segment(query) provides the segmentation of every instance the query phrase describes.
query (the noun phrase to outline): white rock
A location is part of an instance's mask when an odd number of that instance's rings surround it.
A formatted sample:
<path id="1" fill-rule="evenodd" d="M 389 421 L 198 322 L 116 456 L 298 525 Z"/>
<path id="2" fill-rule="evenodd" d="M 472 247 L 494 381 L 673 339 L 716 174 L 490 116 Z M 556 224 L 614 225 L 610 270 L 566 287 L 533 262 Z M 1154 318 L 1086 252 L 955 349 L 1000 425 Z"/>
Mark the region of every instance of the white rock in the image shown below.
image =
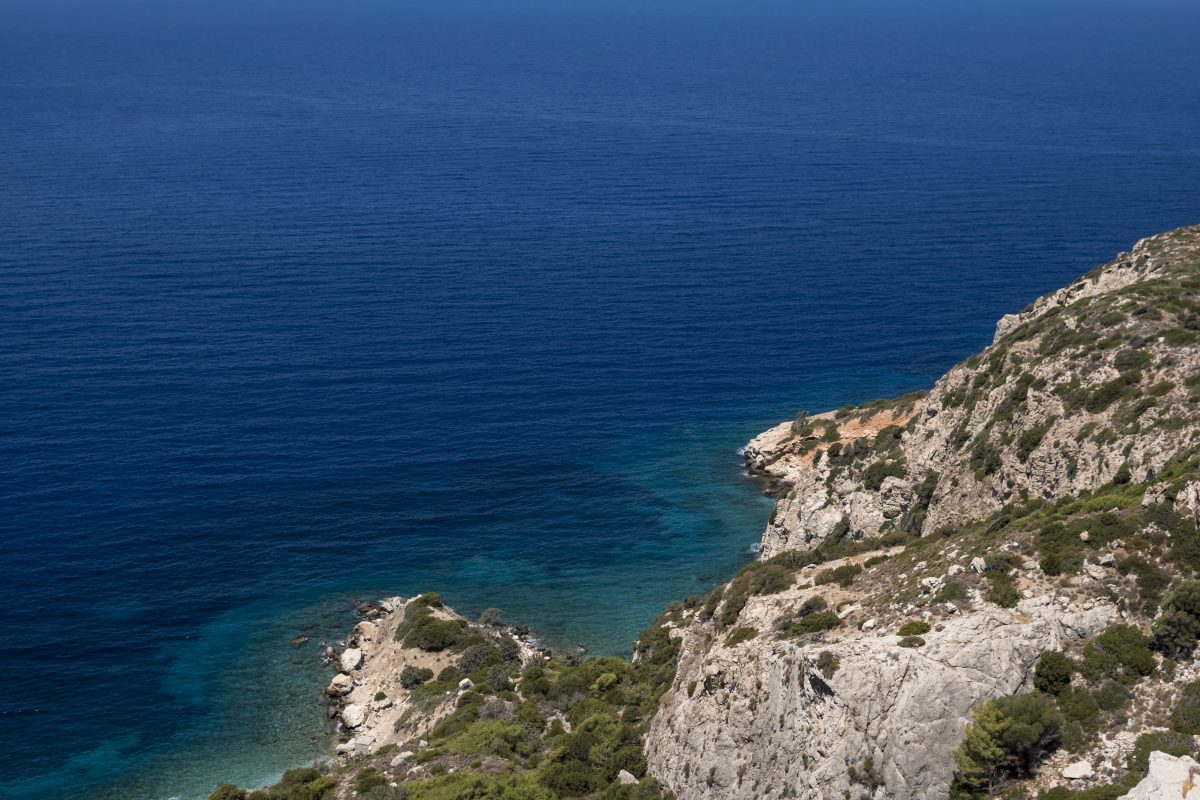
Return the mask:
<path id="1" fill-rule="evenodd" d="M 986 570 L 986 561 L 981 557 L 976 556 L 970 561 L 970 569 L 977 574 L 983 574 Z"/>
<path id="2" fill-rule="evenodd" d="M 341 674 L 335 675 L 326 689 L 326 693 L 331 696 L 341 696 L 350 692 L 354 688 L 353 679 L 348 674 L 340 673 Z"/>
<path id="3" fill-rule="evenodd" d="M 837 615 L 839 619 L 844 619 L 851 615 L 859 610 L 860 606 L 852 604 L 838 611 Z"/>
<path id="4" fill-rule="evenodd" d="M 356 748 L 367 752 L 372 745 L 373 745 L 376 740 L 373 735 L 363 735 L 355 738 L 353 741 Z"/>
<path id="5" fill-rule="evenodd" d="M 1093 777 L 1094 771 L 1090 763 L 1085 760 L 1080 760 L 1069 765 L 1063 769 L 1062 776 L 1069 780 L 1079 780 Z"/>
<path id="6" fill-rule="evenodd" d="M 944 603 L 944 607 L 948 613 L 955 614 L 959 613 L 959 608 L 955 604 L 951 602 Z"/>
<path id="7" fill-rule="evenodd" d="M 458 685 L 459 690 L 464 692 L 469 690 L 474 687 L 474 683 L 468 678 L 463 678 Z"/>
<path id="8" fill-rule="evenodd" d="M 636 785 L 638 782 L 637 778 L 626 770 L 623 769 L 618 772 L 617 779 L 619 784 L 624 785 Z"/>
<path id="9" fill-rule="evenodd" d="M 924 577 L 919 582 L 923 592 L 929 594 L 936 592 L 942 585 L 942 581 L 939 577 Z"/>
<path id="10" fill-rule="evenodd" d="M 365 722 L 367 715 L 367 710 L 364 706 L 357 704 L 349 704 L 341 711 L 341 722 L 348 728 L 353 729 L 359 727 Z"/>
<path id="11" fill-rule="evenodd" d="M 342 671 L 347 673 L 357 669 L 361 666 L 363 659 L 363 655 L 362 651 L 356 648 L 351 648 L 344 651 L 340 658 L 340 666 Z"/>
<path id="12" fill-rule="evenodd" d="M 951 577 L 964 573 L 965 569 L 961 565 L 955 564 L 949 567 L 947 571 L 947 575 Z"/>
<path id="13" fill-rule="evenodd" d="M 353 742 L 345 742 L 337 744 L 335 751 L 338 755 L 348 755 L 354 753 L 355 746 Z"/>
<path id="14" fill-rule="evenodd" d="M 1090 538 L 1088 531 L 1084 531 L 1079 534 L 1079 538 L 1081 542 L 1088 542 Z"/>
<path id="15" fill-rule="evenodd" d="M 1150 754 L 1148 775 L 1119 800 L 1200 800 L 1200 763 L 1186 756 L 1177 758 L 1165 753 L 1155 751 Z"/>
<path id="16" fill-rule="evenodd" d="M 353 632 L 359 642 L 370 642 L 375 640 L 377 633 L 377 626 L 372 622 L 363 620 L 354 627 Z"/>
<path id="17" fill-rule="evenodd" d="M 1084 571 L 1092 578 L 1099 581 L 1106 580 L 1107 574 L 1103 567 L 1085 562 L 1084 567 Z"/>
<path id="18" fill-rule="evenodd" d="M 1098 556 L 1097 560 L 1098 564 L 1108 567 L 1116 565 L 1116 558 L 1114 554 L 1110 553 L 1103 553 Z"/>
<path id="19" fill-rule="evenodd" d="M 867 632 L 873 630 L 877 627 L 878 623 L 877 619 L 872 618 L 867 620 L 862 624 L 861 629 L 862 631 Z"/>

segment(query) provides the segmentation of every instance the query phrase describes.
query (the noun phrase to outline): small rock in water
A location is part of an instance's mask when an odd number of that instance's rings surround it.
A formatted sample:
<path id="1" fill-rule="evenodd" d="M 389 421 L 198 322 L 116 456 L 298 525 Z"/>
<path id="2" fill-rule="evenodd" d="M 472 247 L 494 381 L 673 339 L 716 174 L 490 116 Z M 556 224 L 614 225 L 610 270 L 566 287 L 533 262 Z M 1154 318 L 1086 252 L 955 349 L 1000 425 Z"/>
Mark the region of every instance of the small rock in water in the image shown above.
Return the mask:
<path id="1" fill-rule="evenodd" d="M 308 636 L 302 634 L 296 636 L 291 639 L 291 645 L 296 648 L 298 648 L 303 645 L 309 640 Z"/>

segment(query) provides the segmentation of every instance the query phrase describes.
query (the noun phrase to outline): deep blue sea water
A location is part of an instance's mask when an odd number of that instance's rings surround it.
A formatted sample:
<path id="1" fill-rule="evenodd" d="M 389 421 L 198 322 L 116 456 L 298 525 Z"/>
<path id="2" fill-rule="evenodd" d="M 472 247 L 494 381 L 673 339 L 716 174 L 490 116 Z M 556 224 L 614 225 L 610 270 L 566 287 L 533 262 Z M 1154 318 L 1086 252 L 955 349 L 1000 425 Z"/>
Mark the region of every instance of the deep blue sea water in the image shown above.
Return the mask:
<path id="1" fill-rule="evenodd" d="M 745 563 L 771 505 L 741 472 L 736 449 L 763 428 L 792 414 L 919 388 L 990 340 L 994 320 L 1153 232 L 1200 221 L 1200 5 L 1168 2 L 729 4 L 271 2 L 2 0 L 0 10 L 0 561 L 5 585 L 0 615 L 0 798 L 197 799 L 222 780 L 256 784 L 324 752 L 317 642 L 345 632 L 353 599 L 437 589 L 466 613 L 494 605 L 555 641 L 619 654 L 667 601 L 704 590 Z M 288 640 L 303 630 L 315 641 L 295 650 Z"/>

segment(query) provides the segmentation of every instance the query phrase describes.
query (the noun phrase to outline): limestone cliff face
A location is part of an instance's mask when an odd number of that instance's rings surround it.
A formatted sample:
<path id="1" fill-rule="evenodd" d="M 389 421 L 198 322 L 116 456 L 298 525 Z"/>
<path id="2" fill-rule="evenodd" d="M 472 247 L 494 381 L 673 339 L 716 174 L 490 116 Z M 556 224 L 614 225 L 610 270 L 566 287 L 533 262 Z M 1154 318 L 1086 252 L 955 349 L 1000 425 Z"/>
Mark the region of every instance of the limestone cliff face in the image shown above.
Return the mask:
<path id="1" fill-rule="evenodd" d="M 992 346 L 949 371 L 924 398 L 903 398 L 895 403 L 829 413 L 778 426 L 752 441 L 745 451 L 749 467 L 773 478 L 782 490 L 779 505 L 763 538 L 763 558 L 788 549 L 808 549 L 838 532 L 855 538 L 872 537 L 893 528 L 928 532 L 980 518 L 1023 496 L 1053 498 L 1097 488 L 1123 473 L 1136 483 L 1155 475 L 1171 456 L 1200 437 L 1190 381 L 1200 372 L 1199 319 L 1177 298 L 1196 295 L 1200 278 L 1200 225 L 1141 240 L 1131 251 L 1000 322 Z"/>
<path id="2" fill-rule="evenodd" d="M 978 701 L 1027 688 L 1037 658 L 1045 649 L 1057 649 L 1098 633 L 1116 616 L 1113 605 L 1100 605 L 1085 609 L 1043 598 L 1024 602 L 1015 612 L 993 608 L 953 619 L 920 650 L 898 646 L 901 637 L 857 632 L 818 648 L 789 641 L 761 640 L 726 648 L 708 624 L 687 628 L 676 682 L 655 719 L 648 741 L 648 757 L 657 778 L 683 798 L 929 798 L 946 796 L 953 771 L 952 750 L 962 738 L 971 709 Z M 821 672 L 820 653 L 829 653 L 840 665 L 830 676 Z M 788 598 L 755 599 L 785 605 Z M 763 609 L 748 609 L 747 620 Z"/>
<path id="3" fill-rule="evenodd" d="M 1067 498 L 1102 486 L 1151 482 L 1173 458 L 1200 444 L 1200 420 L 1195 413 L 1200 372 L 1196 299 L 1200 291 L 1200 226 L 1148 238 L 1106 265 L 998 323 L 994 344 L 943 376 L 928 394 L 796 419 L 761 434 L 745 449 L 748 466 L 771 480 L 780 497 L 762 541 L 762 562 L 717 593 L 676 632 L 684 644 L 676 678 L 645 741 L 651 774 L 683 800 L 707 798 L 851 798 L 930 800 L 947 796 L 954 768 L 952 756 L 977 702 L 1029 688 L 1034 663 L 1047 648 L 1069 650 L 1117 620 L 1146 625 L 1111 602 L 1129 587 L 1112 565 L 1127 555 L 1118 539 L 1076 578 L 1061 579 L 1038 569 L 1035 527 L 1008 536 L 1000 510 L 1027 500 Z M 853 552 L 857 542 L 917 535 L 923 544 L 888 559 L 853 556 L 821 565 L 826 570 L 868 568 L 849 587 L 795 565 L 821 559 L 820 552 Z M 1016 608 L 1002 608 L 983 595 L 983 574 L 999 563 L 1012 565 Z M 1177 512 L 1200 508 L 1200 490 L 1185 482 L 1168 490 Z M 906 619 L 923 623 L 921 635 L 904 639 L 898 633 Z M 948 581 L 967 585 L 952 601 L 938 594 Z M 1146 503 L 1156 503 L 1167 489 L 1161 485 L 1147 488 Z"/>

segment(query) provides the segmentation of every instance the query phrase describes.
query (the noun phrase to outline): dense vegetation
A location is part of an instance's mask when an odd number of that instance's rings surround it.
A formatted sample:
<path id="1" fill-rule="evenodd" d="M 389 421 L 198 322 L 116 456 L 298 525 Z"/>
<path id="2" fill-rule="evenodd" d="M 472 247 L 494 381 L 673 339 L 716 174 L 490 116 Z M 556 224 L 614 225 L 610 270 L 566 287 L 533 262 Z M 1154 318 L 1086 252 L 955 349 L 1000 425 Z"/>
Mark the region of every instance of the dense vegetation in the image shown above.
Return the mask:
<path id="1" fill-rule="evenodd" d="M 408 745 L 426 777 L 393 786 L 380 770 L 395 750 L 387 747 L 375 757 L 361 757 L 342 767 L 316 767 L 290 771 L 280 783 L 268 789 L 248 792 L 231 786 L 218 787 L 209 800 L 334 800 L 339 786 L 349 786 L 360 800 L 548 800 L 588 796 L 616 800 L 662 797 L 655 780 L 647 777 L 641 742 L 659 699 L 674 679 L 678 642 L 670 638 L 667 623 L 699 607 L 700 598 L 674 605 L 638 640 L 633 663 L 620 658 L 558 659 L 521 667 L 516 643 L 506 636 L 486 637 L 473 627 L 454 625 L 459 634 L 451 646 L 443 636 L 427 637 L 425 631 L 450 628 L 430 625 L 431 610 L 441 604 L 437 595 L 426 595 L 413 602 L 398 636 L 438 648 L 457 647 L 461 653 L 457 663 L 431 680 L 427 670 L 408 677 L 414 684 L 413 701 L 431 704 L 454 698 L 454 710 L 427 734 L 427 746 Z M 639 781 L 624 786 L 616 778 L 623 769 Z M 458 693 L 458 682 L 467 676 L 475 683 L 470 690 Z"/>

